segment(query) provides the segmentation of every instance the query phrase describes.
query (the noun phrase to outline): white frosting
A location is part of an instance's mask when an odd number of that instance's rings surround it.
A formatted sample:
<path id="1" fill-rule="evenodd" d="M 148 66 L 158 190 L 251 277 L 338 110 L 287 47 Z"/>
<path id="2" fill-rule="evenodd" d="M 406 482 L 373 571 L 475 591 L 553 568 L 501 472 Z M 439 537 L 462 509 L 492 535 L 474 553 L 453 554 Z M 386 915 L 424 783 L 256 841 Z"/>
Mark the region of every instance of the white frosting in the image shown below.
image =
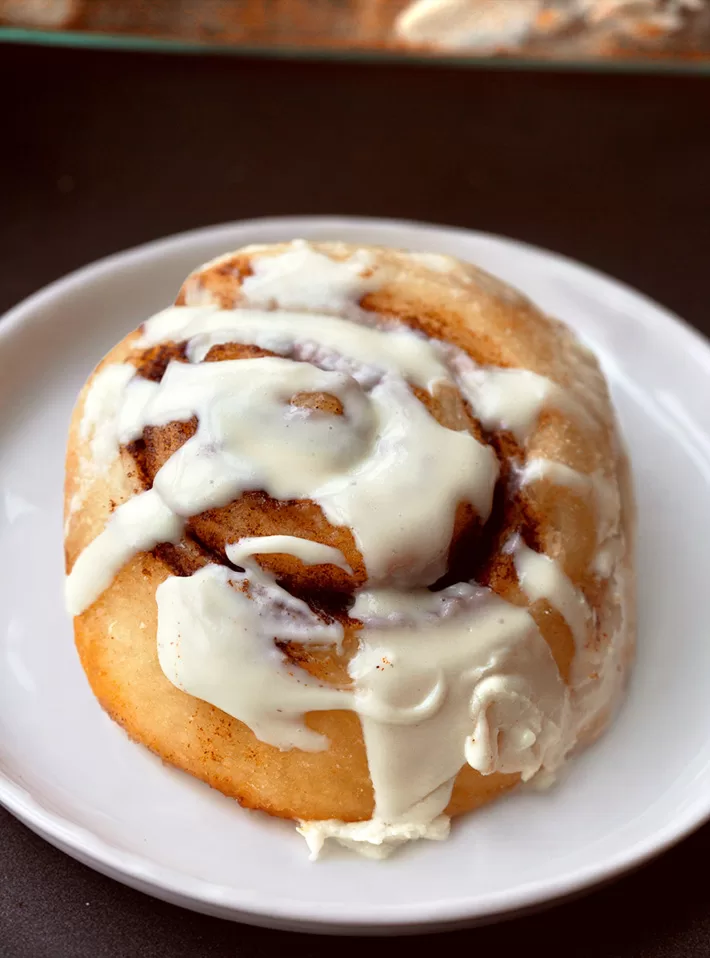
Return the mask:
<path id="1" fill-rule="evenodd" d="M 136 346 L 143 348 L 171 339 L 188 342 L 187 357 L 192 362 L 201 362 L 213 346 L 228 343 L 251 344 L 282 355 L 298 354 L 297 358 L 317 362 L 318 367 L 348 372 L 364 385 L 370 385 L 387 373 L 403 376 L 407 381 L 428 390 L 436 381 L 448 379 L 447 369 L 431 342 L 404 328 L 373 328 L 338 317 L 283 311 L 266 312 L 247 308 L 226 311 L 208 305 L 203 307 L 171 307 L 158 314 L 144 324 L 143 334 Z"/>
<path id="2" fill-rule="evenodd" d="M 466 595 L 459 586 L 453 588 L 458 605 L 449 610 L 451 595 L 448 590 L 435 595 L 440 615 L 420 620 L 421 601 L 402 592 L 396 610 L 389 590 L 381 607 L 376 594 L 360 595 L 350 615 L 364 622 L 359 651 L 350 664 L 374 788 L 377 818 L 391 823 L 459 772 L 463 757 L 485 775 L 494 770 L 521 773 L 527 780 L 544 765 L 557 765 L 567 693 L 548 646 L 526 609 L 511 605 L 488 590 L 469 586 Z"/>
<path id="3" fill-rule="evenodd" d="M 458 265 L 457 261 L 452 257 L 440 254 L 424 252 L 408 252 L 408 258 L 414 263 L 425 267 L 436 272 L 445 273 L 450 273 L 457 269 Z"/>
<path id="4" fill-rule="evenodd" d="M 144 426 L 146 408 L 154 398 L 159 389 L 158 383 L 142 378 L 136 374 L 125 386 L 117 419 L 117 436 L 120 444 L 125 445 L 141 437 Z"/>
<path id="5" fill-rule="evenodd" d="M 684 24 L 684 11 L 703 9 L 706 0 L 412 0 L 399 15 L 395 23 L 395 31 L 400 38 L 410 44 L 433 46 L 445 50 L 484 52 L 512 51 L 531 41 L 550 35 L 556 38 L 570 40 L 564 33 L 573 25 L 579 28 L 574 35 L 581 48 L 599 52 L 593 41 L 611 30 L 638 38 L 638 28 L 653 28 L 659 33 L 676 30 Z"/>
<path id="6" fill-rule="evenodd" d="M 167 507 L 155 490 L 149 490 L 127 501 L 116 510 L 105 529 L 80 553 L 66 581 L 65 596 L 67 607 L 71 615 L 79 615 L 95 601 L 108 588 L 119 571 L 136 554 L 153 548 L 160 543 L 181 541 L 184 525 L 183 520 Z"/>
<path id="7" fill-rule="evenodd" d="M 305 725 L 304 714 L 316 710 L 351 709 L 360 715 L 376 802 L 375 819 L 382 825 L 402 825 L 411 809 L 438 791 L 440 803 L 431 813 L 436 818 L 448 804 L 451 785 L 464 760 L 486 775 L 495 770 L 531 777 L 542 767 L 555 769 L 569 745 L 562 734 L 568 695 L 548 647 L 527 610 L 510 605 L 488 590 L 460 585 L 436 594 L 424 606 L 418 594 L 401 593 L 396 608 L 391 590 L 380 604 L 377 592 L 361 592 L 350 614 L 364 622 L 359 650 L 348 666 L 354 690 L 325 686 L 292 665 L 274 643 L 274 638 L 318 645 L 338 643 L 343 633 L 339 624 L 324 625 L 306 605 L 269 580 L 251 560 L 262 548 L 253 537 L 228 548 L 229 559 L 246 567 L 243 575 L 213 564 L 188 577 L 169 577 L 157 590 L 159 618 L 158 647 L 162 670 L 176 686 L 221 708 L 249 726 L 261 740 L 280 747 L 323 748 L 327 743 Z M 427 619 L 419 620 L 421 609 L 427 608 Z"/>
<path id="8" fill-rule="evenodd" d="M 569 407 L 572 402 L 571 397 L 554 382 L 531 371 L 516 369 L 479 369 L 462 372 L 461 380 L 464 391 L 482 425 L 488 430 L 501 429 L 510 431 L 519 443 L 523 444 L 534 427 L 542 409 L 550 406 Z"/>
<path id="9" fill-rule="evenodd" d="M 169 577 L 156 590 L 158 609 L 158 651 L 161 668 L 172 683 L 183 690 L 214 705 L 246 724 L 260 740 L 279 747 L 315 750 L 327 748 L 327 740 L 305 726 L 303 715 L 307 711 L 345 708 L 350 694 L 310 678 L 306 672 L 293 666 L 273 642 L 275 634 L 285 641 L 292 639 L 305 644 L 334 644 L 343 636 L 339 624 L 325 625 L 311 612 L 307 605 L 274 584 L 254 586 L 250 579 L 221 566 L 210 565 L 187 577 Z"/>
<path id="10" fill-rule="evenodd" d="M 51 29 L 70 28 L 73 20 L 81 11 L 81 0 L 33 0 L 0 0 L 0 19 L 4 23 L 15 24 L 20 27 L 33 27 L 43 29 Z"/>
<path id="11" fill-rule="evenodd" d="M 97 373 L 86 396 L 80 428 L 80 435 L 83 440 L 89 440 L 92 460 L 98 468 L 105 469 L 116 459 L 119 450 L 118 427 L 118 418 L 122 405 L 124 392 L 127 385 L 134 376 L 136 370 L 129 364 L 107 364 Z"/>
<path id="12" fill-rule="evenodd" d="M 382 860 L 403 844 L 422 839 L 441 841 L 446 839 L 450 832 L 450 818 L 438 812 L 448 804 L 451 791 L 451 783 L 446 783 L 428 797 L 409 810 L 405 816 L 389 823 L 375 819 L 359 822 L 345 822 L 337 820 L 301 821 L 296 829 L 305 839 L 309 849 L 311 861 L 318 859 L 327 841 L 332 839 L 344 847 L 365 857 Z"/>
<path id="13" fill-rule="evenodd" d="M 348 309 L 364 295 L 378 286 L 381 280 L 363 276 L 373 264 L 373 255 L 362 249 L 344 261 L 335 261 L 319 254 L 304 241 L 295 241 L 287 251 L 275 256 L 256 257 L 251 260 L 252 274 L 245 279 L 241 287 L 242 294 L 251 305 L 337 314 Z M 308 274 L 308 283 L 303 282 L 304 274 Z"/>
<path id="14" fill-rule="evenodd" d="M 368 858 L 379 860 L 387 858 L 400 846 L 409 842 L 424 839 L 439 841 L 445 840 L 450 835 L 450 818 L 442 814 L 430 820 L 417 821 L 410 812 L 400 823 L 388 824 L 374 819 L 348 823 L 337 820 L 302 821 L 297 827 L 297 831 L 304 837 L 310 852 L 310 858 L 313 862 L 319 858 L 328 839 L 334 840 L 347 849 Z"/>
<path id="15" fill-rule="evenodd" d="M 444 573 L 457 504 L 470 501 L 484 520 L 489 515 L 498 466 L 492 449 L 465 432 L 455 432 L 439 425 L 401 379 L 386 377 L 367 394 L 348 374 L 323 371 L 309 364 L 275 357 L 201 364 L 171 363 L 148 404 L 134 406 L 141 420 L 129 424 L 125 432 L 140 434 L 142 427 L 198 417 L 198 431 L 158 470 L 153 486 L 157 524 L 162 522 L 162 508 L 185 518 L 229 503 L 248 489 L 263 489 L 276 499 L 310 499 L 318 503 L 331 523 L 351 527 L 371 580 L 392 579 L 406 585 L 428 584 Z M 344 414 L 338 417 L 290 405 L 290 398 L 303 392 L 324 392 L 339 398 Z M 119 527 L 112 522 L 96 541 L 116 538 Z M 141 514 L 142 534 L 150 537 L 151 516 Z M 437 495 L 422 498 L 421 489 L 437 489 Z M 69 578 L 91 574 L 83 567 Z"/>
<path id="16" fill-rule="evenodd" d="M 592 478 L 562 463 L 542 458 L 535 458 L 528 460 L 522 472 L 521 479 L 523 484 L 546 479 L 557 485 L 565 486 L 582 491 L 587 491 L 587 487 Z"/>
<path id="17" fill-rule="evenodd" d="M 260 537 L 244 537 L 234 544 L 227 547 L 227 554 L 230 561 L 239 566 L 247 564 L 251 556 L 259 554 L 286 554 L 294 556 L 307 565 L 331 564 L 341 568 L 348 572 L 352 571 L 341 552 L 336 548 L 304 538 L 287 535 L 272 535 Z"/>
<path id="18" fill-rule="evenodd" d="M 572 633 L 578 652 L 582 652 L 586 646 L 591 622 L 591 611 L 582 592 L 573 585 L 556 561 L 545 555 L 534 551 L 520 542 L 515 551 L 515 564 L 518 575 L 520 587 L 532 603 L 543 599 L 548 601 L 565 619 Z"/>
<path id="19" fill-rule="evenodd" d="M 105 366 L 97 372 L 85 397 L 83 412 L 78 431 L 80 439 L 88 444 L 89 455 L 79 458 L 73 493 L 68 505 L 63 533 L 68 534 L 72 517 L 82 509 L 93 483 L 107 472 L 118 458 L 121 445 L 140 437 L 142 426 L 131 425 L 137 420 L 135 407 L 147 402 L 156 384 L 136 376 L 136 371 L 130 363 L 114 363 Z"/>
<path id="20" fill-rule="evenodd" d="M 294 536 L 249 537 L 226 546 L 228 560 L 244 572 L 210 564 L 189 577 L 170 577 L 157 589 L 159 661 L 172 684 L 240 719 L 261 740 L 280 748 L 323 749 L 328 741 L 307 726 L 306 714 L 318 710 L 353 710 L 360 716 L 377 807 L 371 823 L 307 822 L 299 826 L 315 854 L 327 838 L 380 853 L 412 838 L 444 838 L 449 826 L 445 811 L 456 774 L 466 762 L 482 773 L 519 773 L 524 780 L 555 772 L 583 722 L 547 646 L 529 612 L 470 582 L 434 593 L 426 589 L 445 572 L 457 505 L 469 502 L 484 522 L 489 514 L 499 466 L 492 450 L 469 434 L 440 426 L 409 386 L 431 390 L 446 381 L 462 391 L 486 429 L 509 429 L 523 446 L 542 409 L 553 405 L 583 416 L 578 403 L 555 383 L 524 370 L 480 369 L 450 348 L 400 327 L 382 324 L 359 308 L 360 298 L 384 280 L 366 253 L 336 262 L 299 242 L 280 255 L 252 255 L 252 275 L 242 283 L 243 308 L 217 310 L 202 290 L 204 305 L 169 308 L 145 324 L 139 347 L 185 341 L 188 363 L 172 362 L 158 384 L 141 379 L 131 366 L 107 367 L 88 392 L 82 434 L 105 464 L 147 427 L 197 419 L 196 432 L 158 470 L 152 489 L 119 506 L 103 532 L 80 554 L 67 580 L 67 605 L 77 615 L 98 598 L 129 558 L 162 542 L 179 542 L 187 518 L 230 503 L 247 490 L 263 490 L 277 500 L 314 500 L 332 524 L 350 528 L 367 569 L 368 586 L 356 596 L 350 617 L 361 622 L 358 651 L 348 664 L 351 688 L 322 684 L 292 662 L 276 643 L 340 645 L 343 627 L 323 620 L 260 569 L 255 555 L 290 554 L 309 565 L 329 563 L 351 571 L 340 550 Z M 591 614 L 584 599 L 553 560 L 519 544 L 514 557 L 522 589 L 532 602 L 544 597 L 566 618 L 580 650 L 585 649 Z M 201 363 L 212 345 L 234 342 L 259 345 L 276 356 Z M 561 464 L 530 462 L 523 482 L 545 477 L 568 485 L 595 483 Z M 309 409 L 292 400 L 310 392 L 338 398 L 340 415 Z M 585 658 L 579 681 L 588 682 L 590 668 Z"/>
<path id="21" fill-rule="evenodd" d="M 472 0 L 416 0 L 401 13 L 396 22 L 395 30 L 407 42 L 421 44 L 433 44 L 448 49 L 486 49 L 519 44 L 531 31 L 541 7 L 541 0 Z"/>
<path id="22" fill-rule="evenodd" d="M 623 676 L 620 660 L 625 648 L 625 625 L 628 599 L 625 586 L 614 580 L 610 583 L 611 592 L 606 602 L 617 608 L 619 620 L 603 644 L 599 643 L 592 630 L 594 616 L 582 592 L 574 586 L 558 565 L 548 557 L 535 552 L 518 542 L 515 548 L 515 562 L 521 588 L 532 603 L 543 598 L 564 617 L 574 637 L 576 652 L 572 662 L 567 730 L 567 748 L 571 749 L 580 737 L 586 734 L 588 730 L 598 728 L 618 698 Z M 614 537 L 620 554 L 622 539 Z M 614 570 L 618 557 L 614 557 Z M 542 776 L 543 785 L 547 776 Z"/>
<path id="23" fill-rule="evenodd" d="M 592 564 L 592 571 L 601 578 L 607 578 L 611 576 L 616 565 L 621 557 L 623 544 L 619 538 L 615 537 L 607 542 L 598 549 Z"/>
<path id="24" fill-rule="evenodd" d="M 548 480 L 559 486 L 565 486 L 585 495 L 591 493 L 595 505 L 597 528 L 597 550 L 592 565 L 592 571 L 604 579 L 609 577 L 620 554 L 621 543 L 619 537 L 619 530 L 621 507 L 618 485 L 600 472 L 584 474 L 558 462 L 538 458 L 529 460 L 521 473 L 520 479 L 523 485 L 540 480 Z"/>

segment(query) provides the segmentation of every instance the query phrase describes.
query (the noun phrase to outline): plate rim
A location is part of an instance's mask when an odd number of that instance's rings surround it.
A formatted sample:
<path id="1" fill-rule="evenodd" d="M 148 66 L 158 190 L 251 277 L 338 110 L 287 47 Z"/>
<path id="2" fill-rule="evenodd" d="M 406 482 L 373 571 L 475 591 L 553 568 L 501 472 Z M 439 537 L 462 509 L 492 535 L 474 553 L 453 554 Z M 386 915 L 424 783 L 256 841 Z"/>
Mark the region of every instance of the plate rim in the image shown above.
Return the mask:
<path id="1" fill-rule="evenodd" d="M 214 883 L 156 863 L 137 853 L 124 851 L 94 833 L 43 806 L 31 793 L 0 770 L 0 804 L 48 842 L 90 867 L 136 889 L 187 908 L 240 921 L 304 931 L 331 933 L 398 933 L 440 929 L 493 920 L 541 907 L 611 880 L 657 856 L 696 830 L 710 817 L 710 797 L 696 796 L 676 819 L 620 851 L 543 882 L 531 881 L 511 892 L 504 889 L 482 898 L 460 897 L 413 904 L 360 903 L 349 908 L 348 903 L 304 902 L 286 898 L 266 901 L 246 898 L 243 891 Z M 217 224 L 169 235 L 105 256 L 56 280 L 19 302 L 0 318 L 0 350 L 16 331 L 41 320 L 37 311 L 89 282 L 148 258 L 166 256 L 191 243 L 239 232 L 279 230 L 296 234 L 328 229 L 405 230 L 421 238 L 428 236 L 457 240 L 474 239 L 526 252 L 594 280 L 603 287 L 645 304 L 648 326 L 682 334 L 682 348 L 691 350 L 710 375 L 710 342 L 690 324 L 634 288 L 576 260 L 538 246 L 493 233 L 399 219 L 341 216 L 264 217 Z"/>

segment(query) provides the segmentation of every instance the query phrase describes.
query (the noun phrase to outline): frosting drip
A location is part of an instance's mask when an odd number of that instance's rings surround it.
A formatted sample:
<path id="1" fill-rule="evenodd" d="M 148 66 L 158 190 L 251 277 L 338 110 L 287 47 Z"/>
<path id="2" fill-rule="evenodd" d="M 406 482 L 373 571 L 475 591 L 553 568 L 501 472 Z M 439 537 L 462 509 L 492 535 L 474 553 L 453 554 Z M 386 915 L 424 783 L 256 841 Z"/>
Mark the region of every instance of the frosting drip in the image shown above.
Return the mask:
<path id="1" fill-rule="evenodd" d="M 376 801 L 376 817 L 386 823 L 396 820 L 446 782 L 452 783 L 464 759 L 484 774 L 496 771 L 519 773 L 527 780 L 544 764 L 555 766 L 567 693 L 549 648 L 526 609 L 513 606 L 486 589 L 458 586 L 424 599 L 402 593 L 395 605 L 389 592 L 381 605 L 376 594 L 362 592 L 350 614 L 364 622 L 360 648 L 348 668 L 354 681 Z M 418 617 L 422 601 L 429 606 L 426 620 Z M 443 796 L 442 812 L 449 798 Z M 416 722 L 405 721 L 416 714 Z"/>
<path id="2" fill-rule="evenodd" d="M 210 565 L 187 577 L 169 577 L 155 592 L 158 606 L 158 651 L 161 667 L 168 678 L 179 688 L 214 705 L 248 725 L 259 739 L 281 748 L 319 749 L 328 747 L 324 738 L 306 727 L 302 717 L 306 710 L 342 709 L 350 696 L 345 692 L 317 682 L 301 669 L 294 677 L 294 667 L 273 642 L 274 635 L 303 643 L 332 644 L 343 638 L 340 626 L 324 625 L 307 605 L 274 584 L 257 583 L 222 566 Z"/>

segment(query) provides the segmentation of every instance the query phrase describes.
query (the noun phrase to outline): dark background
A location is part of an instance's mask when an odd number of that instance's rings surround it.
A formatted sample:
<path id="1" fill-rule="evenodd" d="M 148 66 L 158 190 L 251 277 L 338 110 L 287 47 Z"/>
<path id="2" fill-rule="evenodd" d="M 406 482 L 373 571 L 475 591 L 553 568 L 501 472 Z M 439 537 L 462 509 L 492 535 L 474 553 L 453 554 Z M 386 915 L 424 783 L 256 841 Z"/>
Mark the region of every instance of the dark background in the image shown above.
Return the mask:
<path id="1" fill-rule="evenodd" d="M 179 230 L 258 215 L 335 213 L 401 217 L 476 228 L 513 236 L 578 258 L 632 284 L 710 334 L 710 77 L 503 72 L 396 66 L 313 64 L 221 58 L 94 52 L 0 46 L 0 310 L 66 272 L 111 252 Z M 387 954 L 393 948 L 415 948 L 416 941 L 338 940 L 265 931 L 204 917 L 160 903 L 93 873 L 47 845 L 4 812 L 0 812 L 0 958 L 219 958 L 268 954 L 305 956 Z M 505 958 L 524 949 L 543 949 L 550 958 L 703 958 L 710 955 L 710 825 L 653 864 L 601 891 L 534 917 L 418 942 L 418 948 L 458 949 Z"/>

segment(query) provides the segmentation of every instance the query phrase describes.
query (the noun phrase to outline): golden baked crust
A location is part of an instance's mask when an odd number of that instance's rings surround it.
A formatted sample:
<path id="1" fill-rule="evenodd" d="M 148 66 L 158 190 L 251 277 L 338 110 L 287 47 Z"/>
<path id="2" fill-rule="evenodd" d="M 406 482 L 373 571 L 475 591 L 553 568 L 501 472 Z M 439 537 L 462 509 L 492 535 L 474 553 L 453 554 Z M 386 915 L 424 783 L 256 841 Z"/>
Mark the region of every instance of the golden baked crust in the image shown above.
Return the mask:
<path id="1" fill-rule="evenodd" d="M 296 534 L 340 549 L 353 570 L 350 574 L 331 565 L 305 566 L 292 556 L 262 556 L 259 563 L 299 596 L 307 596 L 314 607 L 344 622 L 346 636 L 342 656 L 289 645 L 284 648 L 296 664 L 327 682 L 347 682 L 346 662 L 357 648 L 358 622 L 347 617 L 347 597 L 365 581 L 365 568 L 349 529 L 331 525 L 315 502 L 281 502 L 255 491 L 226 507 L 191 519 L 182 547 L 160 546 L 129 561 L 102 596 L 74 622 L 77 648 L 92 689 L 103 707 L 130 735 L 173 764 L 248 806 L 287 818 L 365 820 L 373 814 L 373 795 L 358 717 L 350 712 L 309 713 L 306 723 L 329 737 L 330 747 L 323 752 L 282 751 L 258 740 L 246 725 L 173 686 L 161 670 L 157 657 L 155 588 L 170 575 L 187 575 L 208 562 L 226 562 L 225 544 L 247 535 Z M 443 425 L 467 429 L 494 447 L 502 469 L 492 515 L 484 526 L 470 506 L 459 506 L 446 581 L 478 580 L 514 604 L 529 604 L 519 587 L 512 557 L 501 548 L 514 532 L 520 532 L 529 546 L 554 558 L 586 598 L 596 617 L 593 641 L 603 650 L 613 632 L 624 631 L 625 648 L 617 666 L 626 671 L 631 653 L 632 570 L 629 529 L 617 531 L 624 549 L 609 581 L 590 571 L 597 544 L 597 508 L 592 491 L 540 481 L 517 487 L 512 476 L 525 460 L 544 457 L 586 474 L 600 474 L 620 490 L 626 522 L 632 514 L 629 485 L 606 387 L 595 358 L 560 324 L 542 315 L 525 297 L 470 265 L 375 248 L 370 251 L 378 266 L 387 268 L 387 283 L 361 300 L 362 307 L 460 347 L 480 365 L 527 369 L 553 380 L 590 411 L 589 421 L 555 408 L 543 411 L 523 450 L 510 433 L 484 431 L 456 390 L 416 395 Z M 194 422 L 146 429 L 141 440 L 126 447 L 104 475 L 88 471 L 89 450 L 80 429 L 87 391 L 99 370 L 108 363 L 131 362 L 145 378 L 159 380 L 169 360 L 182 360 L 184 344 L 173 343 L 143 351 L 133 347 L 140 334 L 137 330 L 116 346 L 93 373 L 78 400 L 70 428 L 65 491 L 67 571 L 104 526 L 115 507 L 149 486 L 158 468 L 194 431 Z M 227 309 L 240 302 L 240 285 L 251 272 L 251 256 L 279 254 L 286 246 L 242 250 L 207 265 L 187 278 L 175 302 L 180 306 L 214 302 Z M 458 777 L 449 808 L 451 815 L 471 810 L 517 784 L 519 775 L 482 775 L 465 765 Z M 561 614 L 543 599 L 530 610 L 549 646 L 567 682 L 575 646 L 571 631 Z M 230 344 L 213 348 L 206 361 L 264 355 L 264 350 Z M 356 248 L 341 244 L 313 244 L 333 259 L 347 259 Z M 299 396 L 301 403 L 327 404 L 333 396 Z"/>

